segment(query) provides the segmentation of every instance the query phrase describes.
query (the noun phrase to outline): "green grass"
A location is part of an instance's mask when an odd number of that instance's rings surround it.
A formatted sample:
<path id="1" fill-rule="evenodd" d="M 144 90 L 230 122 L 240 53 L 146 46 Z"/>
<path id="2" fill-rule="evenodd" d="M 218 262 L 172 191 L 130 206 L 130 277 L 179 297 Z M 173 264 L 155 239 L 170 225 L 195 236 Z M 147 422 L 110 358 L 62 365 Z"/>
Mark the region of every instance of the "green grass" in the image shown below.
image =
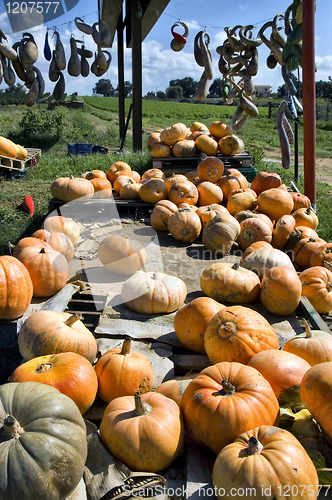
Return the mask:
<path id="1" fill-rule="evenodd" d="M 25 105 L 2 107 L 0 118 L 0 134 L 28 147 L 42 148 L 42 154 L 37 168 L 29 168 L 25 176 L 17 180 L 0 178 L 0 216 L 2 223 L 0 237 L 0 254 L 9 253 L 9 243 L 14 244 L 23 236 L 31 235 L 33 231 L 39 228 L 47 212 L 50 198 L 50 186 L 55 178 L 71 175 L 78 176 L 84 172 L 93 169 L 107 170 L 112 163 L 119 160 L 126 161 L 134 169 L 142 173 L 152 166 L 152 159 L 144 145 L 150 132 L 158 128 L 163 128 L 179 121 L 184 122 L 188 127 L 194 121 L 200 121 L 208 125 L 217 119 L 229 123 L 236 107 L 223 105 L 183 103 L 166 101 L 143 100 L 142 107 L 143 137 L 143 151 L 134 153 L 132 147 L 130 124 L 123 151 L 119 153 L 120 140 L 118 126 L 118 100 L 114 98 L 107 98 L 92 96 L 84 96 L 86 106 L 84 110 L 73 110 L 58 107 L 53 111 L 32 108 L 29 112 Z M 249 118 L 245 125 L 237 134 L 242 137 L 257 170 L 273 171 L 279 173 L 286 184 L 293 180 L 294 174 L 292 170 L 286 171 L 274 163 L 263 161 L 263 148 L 268 147 L 279 148 L 275 116 L 267 118 L 268 108 L 260 106 L 258 119 Z M 330 222 L 332 211 L 332 186 L 317 182 L 317 211 L 320 221 L 318 233 L 327 241 L 332 241 L 332 226 Z M 332 122 L 317 121 L 317 156 L 332 158 Z M 106 155 L 98 154 L 87 156 L 67 156 L 67 146 L 69 142 L 86 143 L 108 147 L 115 151 Z M 33 197 L 35 205 L 35 216 L 31 219 L 22 209 L 22 202 L 27 193 Z M 303 153 L 303 128 L 300 120 L 299 131 L 299 153 Z M 300 174 L 298 187 L 303 193 L 303 178 Z M 125 105 L 127 114 L 132 100 L 126 98 Z"/>

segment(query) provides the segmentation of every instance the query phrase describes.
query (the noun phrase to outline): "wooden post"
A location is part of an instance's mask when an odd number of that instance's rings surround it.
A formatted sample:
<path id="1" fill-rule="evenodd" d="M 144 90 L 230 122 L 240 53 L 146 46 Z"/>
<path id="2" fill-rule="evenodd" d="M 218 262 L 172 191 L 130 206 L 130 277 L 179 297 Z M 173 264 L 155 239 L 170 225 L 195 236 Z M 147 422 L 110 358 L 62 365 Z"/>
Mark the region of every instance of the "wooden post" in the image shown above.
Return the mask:
<path id="1" fill-rule="evenodd" d="M 302 42 L 303 58 L 303 129 L 304 154 L 304 193 L 309 197 L 314 209 L 316 204 L 316 101 L 315 78 L 315 0 L 302 0 L 302 26 L 303 38 Z"/>
<path id="2" fill-rule="evenodd" d="M 132 74 L 133 96 L 132 100 L 133 106 L 133 150 L 142 150 L 142 56 L 141 33 L 141 16 L 142 14 L 139 1 L 133 0 L 131 4 L 131 22 L 132 44 Z"/>
<path id="3" fill-rule="evenodd" d="M 122 6 L 120 13 L 117 26 L 117 40 L 118 44 L 117 48 L 118 60 L 118 98 L 119 120 L 119 133 L 121 141 L 124 141 L 125 135 L 125 109 L 124 86 L 124 43 L 123 32 L 124 28 L 123 19 L 123 11 Z"/>

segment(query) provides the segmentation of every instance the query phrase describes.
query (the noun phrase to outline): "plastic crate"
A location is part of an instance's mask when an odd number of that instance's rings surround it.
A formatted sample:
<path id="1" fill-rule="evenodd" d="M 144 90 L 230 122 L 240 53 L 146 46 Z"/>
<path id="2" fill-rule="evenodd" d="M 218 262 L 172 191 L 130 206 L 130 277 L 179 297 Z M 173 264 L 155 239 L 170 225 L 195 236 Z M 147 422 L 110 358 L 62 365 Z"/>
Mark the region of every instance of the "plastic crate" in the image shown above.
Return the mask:
<path id="1" fill-rule="evenodd" d="M 87 155 L 92 154 L 93 150 L 93 148 L 92 144 L 68 143 L 68 155 Z"/>

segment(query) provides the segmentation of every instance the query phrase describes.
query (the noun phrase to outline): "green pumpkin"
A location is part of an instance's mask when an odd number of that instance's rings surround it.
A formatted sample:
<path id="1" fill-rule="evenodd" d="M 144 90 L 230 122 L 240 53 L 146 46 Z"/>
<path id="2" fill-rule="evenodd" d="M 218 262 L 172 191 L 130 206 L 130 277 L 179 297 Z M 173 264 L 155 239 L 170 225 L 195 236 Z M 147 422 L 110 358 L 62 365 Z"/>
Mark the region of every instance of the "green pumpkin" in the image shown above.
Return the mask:
<path id="1" fill-rule="evenodd" d="M 37 382 L 23 382 L 21 383 L 8 383 L 0 386 L 0 500 L 61 500 L 65 498 L 75 489 L 82 477 L 87 454 L 86 428 L 85 423 L 77 406 L 72 400 L 53 387 Z"/>

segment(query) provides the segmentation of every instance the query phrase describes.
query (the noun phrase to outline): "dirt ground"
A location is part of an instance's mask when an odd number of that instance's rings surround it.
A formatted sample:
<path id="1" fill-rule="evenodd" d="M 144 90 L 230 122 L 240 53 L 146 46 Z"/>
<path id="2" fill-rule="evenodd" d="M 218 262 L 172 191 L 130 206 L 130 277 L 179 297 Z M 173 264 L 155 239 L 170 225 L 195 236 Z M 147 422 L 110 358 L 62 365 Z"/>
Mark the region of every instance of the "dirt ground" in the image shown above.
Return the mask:
<path id="1" fill-rule="evenodd" d="M 332 159 L 328 158 L 316 157 L 316 180 L 320 182 L 326 183 L 332 186 Z M 264 148 L 264 160 L 275 161 L 281 164 L 281 153 L 279 148 L 274 148 Z M 299 173 L 303 175 L 303 167 L 304 163 L 303 156 L 299 156 Z M 294 155 L 292 155 L 292 165 L 294 165 Z"/>

